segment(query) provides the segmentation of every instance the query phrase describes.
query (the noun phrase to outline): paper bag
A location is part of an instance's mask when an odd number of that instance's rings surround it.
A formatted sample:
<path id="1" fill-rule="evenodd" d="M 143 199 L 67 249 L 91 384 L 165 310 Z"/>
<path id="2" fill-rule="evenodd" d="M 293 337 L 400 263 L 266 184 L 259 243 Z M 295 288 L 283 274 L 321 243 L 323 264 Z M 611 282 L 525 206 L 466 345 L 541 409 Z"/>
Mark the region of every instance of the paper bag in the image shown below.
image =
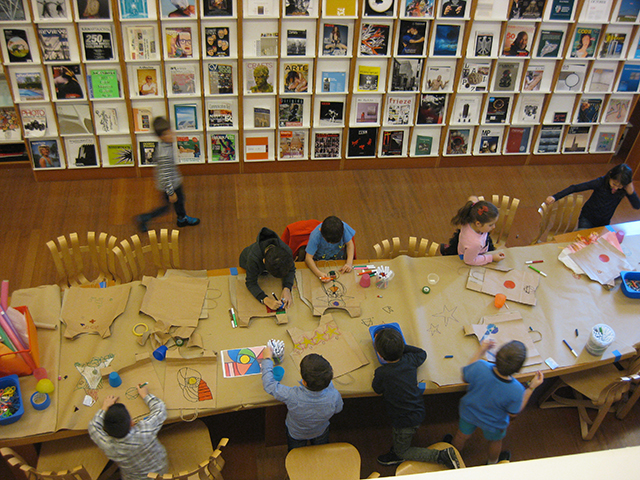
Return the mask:
<path id="1" fill-rule="evenodd" d="M 347 311 L 351 317 L 356 317 L 361 315 L 361 303 L 366 297 L 363 288 L 356 284 L 355 273 L 338 275 L 336 280 L 325 283 L 320 282 L 316 276 L 309 270 L 301 269 L 296 272 L 301 297 L 304 302 L 312 308 L 314 316 L 321 316 L 327 309 L 334 308 L 342 309 Z"/>
<path id="2" fill-rule="evenodd" d="M 288 323 L 288 319 L 286 310 L 273 311 L 256 299 L 247 288 L 245 283 L 246 279 L 246 275 L 229 276 L 229 282 L 231 301 L 236 309 L 236 314 L 237 322 L 239 327 L 248 327 L 251 319 L 255 317 L 263 318 L 266 317 L 274 317 L 278 325 Z M 272 292 L 282 292 L 282 280 L 269 275 L 264 275 L 259 277 L 258 282 L 263 291 L 269 295 Z"/>
<path id="3" fill-rule="evenodd" d="M 110 327 L 115 318 L 124 312 L 130 292 L 130 285 L 120 285 L 106 288 L 93 288 L 71 287 L 65 294 L 61 315 L 62 321 L 66 324 L 65 337 L 72 338 L 82 333 L 98 333 L 104 338 L 110 336 Z"/>
<path id="4" fill-rule="evenodd" d="M 471 290 L 488 294 L 494 296 L 499 293 L 504 294 L 508 300 L 529 305 L 536 305 L 536 301 L 535 292 L 539 284 L 539 274 L 528 270 L 512 270 L 507 272 L 503 272 L 487 269 L 483 267 L 473 267 L 470 270 L 466 287 Z"/>
<path id="5" fill-rule="evenodd" d="M 160 278 L 144 276 L 142 282 L 147 288 L 140 310 L 165 326 L 163 327 L 174 326 L 197 327 L 205 299 L 208 286 L 208 279 L 174 275 L 168 277 Z"/>
<path id="6" fill-rule="evenodd" d="M 176 351 L 170 351 L 165 359 L 164 399 L 168 409 L 185 409 L 189 410 L 212 409 L 216 407 L 216 389 L 217 367 L 216 355 L 212 352 L 196 358 L 184 358 Z"/>

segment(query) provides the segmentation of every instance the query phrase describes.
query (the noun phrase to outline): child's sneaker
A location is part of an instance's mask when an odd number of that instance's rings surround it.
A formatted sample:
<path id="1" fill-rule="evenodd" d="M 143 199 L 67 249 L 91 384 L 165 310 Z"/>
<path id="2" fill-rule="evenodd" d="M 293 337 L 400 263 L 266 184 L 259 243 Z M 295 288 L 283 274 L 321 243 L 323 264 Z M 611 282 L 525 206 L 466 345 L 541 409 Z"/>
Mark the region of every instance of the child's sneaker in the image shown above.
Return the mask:
<path id="1" fill-rule="evenodd" d="M 453 435 L 449 433 L 443 437 L 443 438 L 442 442 L 451 444 L 453 440 Z"/>
<path id="2" fill-rule="evenodd" d="M 193 226 L 197 225 L 200 223 L 200 219 L 193 217 L 185 216 L 184 218 L 180 219 L 178 219 L 177 224 L 178 227 Z"/>
<path id="3" fill-rule="evenodd" d="M 501 452 L 500 453 L 498 459 L 498 463 L 503 462 L 509 462 L 511 457 L 511 454 L 509 450 L 505 450 Z"/>
<path id="4" fill-rule="evenodd" d="M 377 458 L 379 464 L 387 466 L 398 465 L 404 462 L 404 459 L 396 455 L 394 451 L 390 450 L 388 453 L 381 455 Z"/>
<path id="5" fill-rule="evenodd" d="M 148 232 L 148 228 L 145 220 L 144 220 L 142 215 L 137 215 L 139 216 L 134 217 L 134 221 L 136 224 L 138 228 L 141 233 L 145 233 Z"/>
<path id="6" fill-rule="evenodd" d="M 438 457 L 437 462 L 446 466 L 450 469 L 456 469 L 460 468 L 460 464 L 455 450 L 453 447 L 450 447 L 440 451 Z"/>

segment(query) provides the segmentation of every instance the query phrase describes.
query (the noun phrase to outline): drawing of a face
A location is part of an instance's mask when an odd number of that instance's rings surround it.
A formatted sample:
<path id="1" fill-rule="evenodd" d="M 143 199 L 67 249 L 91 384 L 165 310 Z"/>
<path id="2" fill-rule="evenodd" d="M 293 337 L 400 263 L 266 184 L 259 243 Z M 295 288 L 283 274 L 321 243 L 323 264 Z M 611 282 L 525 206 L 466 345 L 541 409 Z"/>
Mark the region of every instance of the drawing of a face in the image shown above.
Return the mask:
<path id="1" fill-rule="evenodd" d="M 193 402 L 208 400 L 212 399 L 212 394 L 207 384 L 202 379 L 202 375 L 195 369 L 189 367 L 185 367 L 178 370 L 177 375 L 177 381 L 182 390 L 184 396 L 188 401 Z"/>

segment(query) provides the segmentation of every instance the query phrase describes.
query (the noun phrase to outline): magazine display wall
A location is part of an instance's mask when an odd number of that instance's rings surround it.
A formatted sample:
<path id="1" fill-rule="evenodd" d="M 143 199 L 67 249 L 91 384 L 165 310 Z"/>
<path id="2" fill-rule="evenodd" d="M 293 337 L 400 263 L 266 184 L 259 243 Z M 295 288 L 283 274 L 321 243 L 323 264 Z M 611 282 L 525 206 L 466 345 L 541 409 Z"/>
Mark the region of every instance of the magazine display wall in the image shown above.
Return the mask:
<path id="1" fill-rule="evenodd" d="M 176 156 L 186 167 L 187 173 L 501 164 L 605 162 L 612 156 L 640 89 L 640 3 L 627 0 L 39 0 L 0 0 L 1 46 L 5 77 L 0 79 L 0 115 L 4 142 L 26 141 L 38 179 L 52 170 L 70 169 L 94 171 L 94 177 L 144 175 L 158 144 L 150 123 L 158 114 L 169 118 L 176 134 Z"/>

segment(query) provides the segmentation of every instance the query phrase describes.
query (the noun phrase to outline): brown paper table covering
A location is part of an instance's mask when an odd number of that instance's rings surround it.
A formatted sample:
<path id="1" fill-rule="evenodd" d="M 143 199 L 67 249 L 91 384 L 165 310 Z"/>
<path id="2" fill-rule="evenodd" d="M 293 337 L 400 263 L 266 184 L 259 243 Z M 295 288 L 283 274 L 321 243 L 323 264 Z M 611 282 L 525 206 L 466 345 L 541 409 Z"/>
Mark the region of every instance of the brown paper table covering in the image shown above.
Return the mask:
<path id="1" fill-rule="evenodd" d="M 371 381 L 377 362 L 369 333 L 370 325 L 394 322 L 400 324 L 407 342 L 424 348 L 428 353 L 427 362 L 419 369 L 419 380 L 427 382 L 430 394 L 438 391 L 433 384 L 448 385 L 461 383 L 460 370 L 478 347 L 477 339 L 464 336 L 463 326 L 478 322 L 483 317 L 497 313 L 492 296 L 465 289 L 469 268 L 456 257 L 411 258 L 399 257 L 393 260 L 373 262 L 388 265 L 396 274 L 386 290 L 369 287 L 360 317 L 352 318 L 343 310 L 329 310 L 341 330 L 351 332 L 370 363 L 336 379 L 334 383 L 344 396 L 372 395 Z M 545 260 L 539 267 L 549 276 L 540 279 L 536 307 L 506 302 L 522 315 L 525 325 L 540 332 L 543 338 L 536 346 L 542 358 L 552 357 L 560 366 L 581 369 L 602 361 L 612 361 L 615 349 L 625 356 L 632 351 L 630 345 L 640 341 L 640 331 L 637 327 L 639 302 L 624 296 L 618 286 L 610 292 L 584 276 L 577 278 L 556 259 L 562 245 L 549 244 L 507 249 L 506 265 L 516 269 L 525 268 L 525 260 Z M 116 370 L 133 363 L 135 353 L 150 353 L 151 347 L 138 345 L 131 328 L 140 321 L 152 327 L 152 319 L 139 312 L 145 288 L 134 282 L 125 312 L 112 324 L 112 335 L 106 340 L 97 335 L 82 335 L 73 340 L 61 339 L 60 375 L 64 378 L 58 384 L 57 396 L 66 400 L 58 405 L 58 422 L 55 428 L 86 429 L 87 423 L 109 391 L 109 387 L 99 390 L 99 399 L 93 407 L 78 406 L 79 415 L 73 411 L 85 393 L 76 388 L 80 377 L 74 363 L 113 353 L 112 367 Z M 293 346 L 286 329 L 293 327 L 309 332 L 318 326 L 318 319 L 301 300 L 296 287 L 294 291 L 294 304 L 288 311 L 289 325 L 276 325 L 272 318 L 253 321 L 248 328 L 232 328 L 229 315 L 230 301 L 228 276 L 210 277 L 207 298 L 216 298 L 209 307 L 209 318 L 200 321 L 196 333 L 201 334 L 205 349 L 215 351 L 263 344 L 271 338 L 284 340 L 286 350 L 284 385 L 296 385 L 300 378 L 299 371 L 289 356 Z M 213 413 L 273 403 L 273 399 L 264 393 L 259 376 L 223 379 L 221 362 L 217 362 L 216 408 Z M 590 327 L 597 323 L 607 323 L 616 331 L 617 341 L 600 357 L 593 357 L 584 350 Z M 31 434 L 52 430 L 50 425 L 39 430 L 34 423 L 28 423 L 26 417 L 12 429 L 23 435 L 23 424 Z M 428 294 L 421 293 L 430 272 L 441 278 Z M 164 363 L 153 360 L 153 365 L 160 379 L 164 379 Z M 577 360 L 561 341 L 567 340 L 579 354 Z M 543 365 L 524 368 L 529 372 L 547 366 Z M 180 412 L 170 411 L 170 417 L 177 418 Z M 11 435 L 0 429 L 0 437 Z M 38 331 L 44 334 L 56 332 Z"/>

